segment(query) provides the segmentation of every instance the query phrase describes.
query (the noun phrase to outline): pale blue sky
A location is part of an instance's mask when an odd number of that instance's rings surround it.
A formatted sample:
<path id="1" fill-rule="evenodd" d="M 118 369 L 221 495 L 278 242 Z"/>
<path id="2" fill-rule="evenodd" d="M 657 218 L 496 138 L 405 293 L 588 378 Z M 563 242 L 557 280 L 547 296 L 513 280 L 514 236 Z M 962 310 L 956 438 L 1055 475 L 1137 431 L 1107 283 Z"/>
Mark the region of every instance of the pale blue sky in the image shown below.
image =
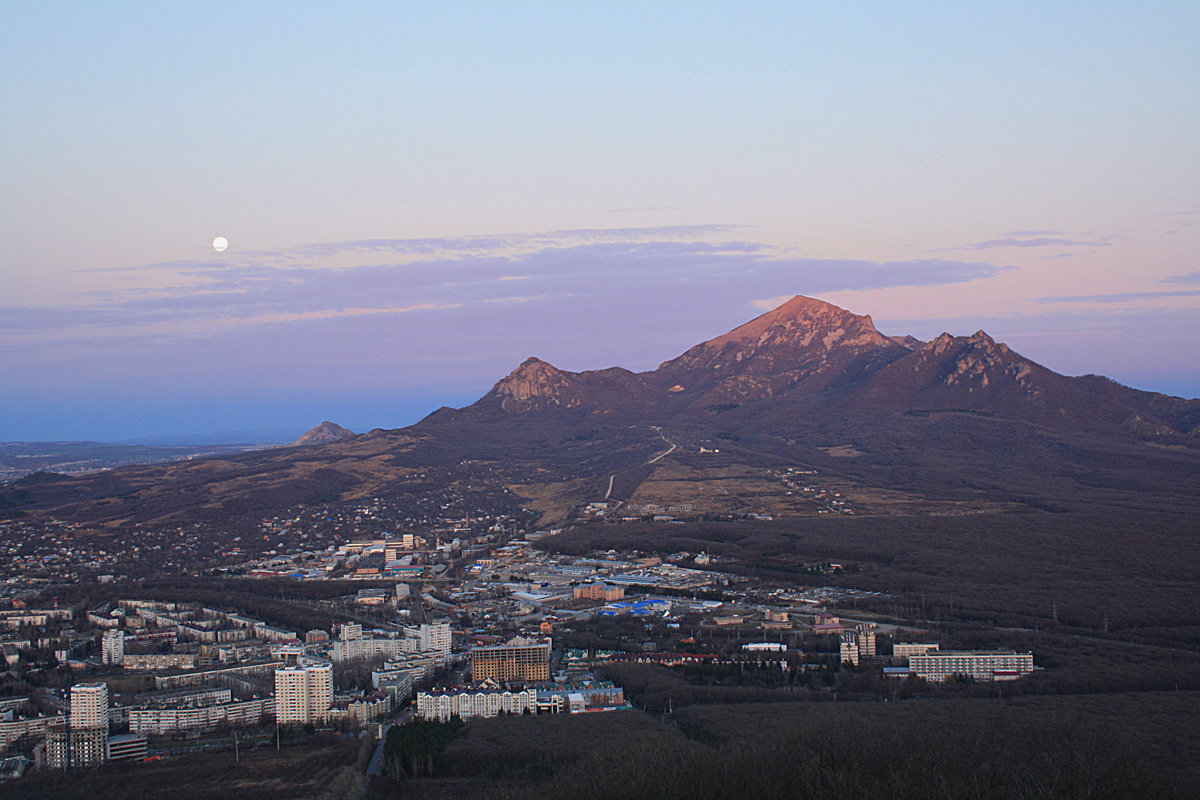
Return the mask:
<path id="1" fill-rule="evenodd" d="M 809 292 L 874 318 L 886 333 L 970 333 L 979 327 L 1059 372 L 1099 372 L 1140 387 L 1196 396 L 1200 390 L 1200 148 L 1200 4 L 1190 3 L 587 3 L 468 3 L 8 3 L 0 12 L 0 408 L 0 439 L 86 438 L 309 425 L 328 417 L 356 429 L 401 426 L 440 404 L 468 402 L 531 353 L 569 368 L 647 367 L 755 315 L 769 298 Z M 219 234 L 232 247 L 218 256 L 208 245 Z"/>

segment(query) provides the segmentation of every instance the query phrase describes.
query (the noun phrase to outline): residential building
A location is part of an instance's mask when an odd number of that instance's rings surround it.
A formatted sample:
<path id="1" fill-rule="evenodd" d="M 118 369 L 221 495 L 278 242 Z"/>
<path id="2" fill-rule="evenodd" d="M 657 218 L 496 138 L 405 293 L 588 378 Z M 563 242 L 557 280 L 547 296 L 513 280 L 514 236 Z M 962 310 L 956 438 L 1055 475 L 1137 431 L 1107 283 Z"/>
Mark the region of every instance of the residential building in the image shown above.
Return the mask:
<path id="1" fill-rule="evenodd" d="M 897 642 L 893 644 L 892 659 L 907 661 L 911 656 L 924 654 L 931 651 L 939 650 L 938 643 L 905 643 Z"/>
<path id="2" fill-rule="evenodd" d="M 503 712 L 512 714 L 537 712 L 537 690 L 531 689 L 515 692 L 492 688 L 480 688 L 455 691 L 418 692 L 417 697 L 417 714 L 421 719 L 447 721 L 454 715 L 464 719 L 472 717 L 493 717 Z"/>
<path id="3" fill-rule="evenodd" d="M 28 718 L 16 718 L 9 720 L 0 720 L 0 749 L 5 749 L 10 745 L 25 737 L 44 737 L 47 729 L 52 726 L 63 726 L 66 722 L 65 716 L 60 714 L 52 716 L 43 716 Z"/>
<path id="4" fill-rule="evenodd" d="M 625 595 L 625 591 L 623 587 L 600 584 L 583 584 L 575 587 L 573 594 L 576 599 L 585 599 L 609 602 L 622 599 Z"/>
<path id="5" fill-rule="evenodd" d="M 103 728 L 106 736 L 109 723 L 108 686 L 103 683 L 83 683 L 72 686 L 70 692 L 70 710 L 69 723 L 72 729 L 88 728 L 92 729 Z"/>
<path id="6" fill-rule="evenodd" d="M 843 632 L 840 637 L 840 662 L 844 664 L 848 663 L 856 666 L 861 663 L 860 653 L 857 635 L 853 632 Z"/>
<path id="7" fill-rule="evenodd" d="M 124 635 L 121 630 L 105 630 L 101 640 L 102 662 L 107 665 L 122 665 L 124 661 Z"/>
<path id="8" fill-rule="evenodd" d="M 470 653 L 472 679 L 477 682 L 492 680 L 503 682 L 509 681 L 544 682 L 550 679 L 550 661 L 552 645 L 550 638 L 537 640 L 523 637 L 517 637 L 504 644 L 471 648 Z"/>
<path id="9" fill-rule="evenodd" d="M 1034 668 L 1032 652 L 1019 653 L 1014 651 L 929 651 L 922 654 L 914 654 L 909 657 L 910 670 L 916 676 L 932 682 L 944 682 L 960 676 L 982 681 L 1013 680 L 1031 673 Z"/>
<path id="10" fill-rule="evenodd" d="M 272 697 L 200 706 L 162 707 L 130 709 L 128 713 L 130 732 L 141 734 L 164 734 L 182 730 L 201 730 L 225 724 L 234 725 L 255 725 L 264 717 L 274 714 L 275 701 Z"/>
<path id="11" fill-rule="evenodd" d="M 279 668 L 275 672 L 275 712 L 277 721 L 282 724 L 296 723 L 305 724 L 323 719 L 331 706 L 333 698 L 331 664 Z"/>

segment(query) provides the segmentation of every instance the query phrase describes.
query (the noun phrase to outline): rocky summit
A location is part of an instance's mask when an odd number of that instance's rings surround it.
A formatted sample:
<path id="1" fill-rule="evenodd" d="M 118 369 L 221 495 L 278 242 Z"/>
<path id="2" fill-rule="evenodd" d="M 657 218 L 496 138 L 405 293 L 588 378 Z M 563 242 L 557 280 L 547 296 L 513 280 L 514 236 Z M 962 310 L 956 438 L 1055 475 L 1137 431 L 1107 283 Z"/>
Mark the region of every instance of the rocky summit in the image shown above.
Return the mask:
<path id="1" fill-rule="evenodd" d="M 328 444 L 352 437 L 356 435 L 351 431 L 330 421 L 324 421 L 317 426 L 307 432 L 294 442 L 292 446 L 308 446 Z"/>

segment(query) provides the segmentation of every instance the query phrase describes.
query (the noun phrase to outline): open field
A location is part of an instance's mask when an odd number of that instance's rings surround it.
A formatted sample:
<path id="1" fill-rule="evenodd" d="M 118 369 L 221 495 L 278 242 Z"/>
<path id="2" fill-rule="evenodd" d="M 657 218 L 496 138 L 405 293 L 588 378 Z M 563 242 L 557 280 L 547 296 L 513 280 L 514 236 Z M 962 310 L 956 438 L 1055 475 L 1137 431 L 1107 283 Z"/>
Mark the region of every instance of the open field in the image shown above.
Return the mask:
<path id="1" fill-rule="evenodd" d="M 241 763 L 236 763 L 233 751 L 176 756 L 148 763 L 111 764 L 89 771 L 82 778 L 79 773 L 34 775 L 3 786 L 3 796 L 8 800 L 98 800 L 102 798 L 129 800 L 156 800 L 167 797 L 171 800 L 222 800 L 226 798 L 254 798 L 258 800 L 305 800 L 309 798 L 338 798 L 347 796 L 359 782 L 361 771 L 355 767 L 361 743 L 354 741 L 338 741 L 325 744 L 288 746 L 278 751 L 269 747 L 241 750 Z"/>

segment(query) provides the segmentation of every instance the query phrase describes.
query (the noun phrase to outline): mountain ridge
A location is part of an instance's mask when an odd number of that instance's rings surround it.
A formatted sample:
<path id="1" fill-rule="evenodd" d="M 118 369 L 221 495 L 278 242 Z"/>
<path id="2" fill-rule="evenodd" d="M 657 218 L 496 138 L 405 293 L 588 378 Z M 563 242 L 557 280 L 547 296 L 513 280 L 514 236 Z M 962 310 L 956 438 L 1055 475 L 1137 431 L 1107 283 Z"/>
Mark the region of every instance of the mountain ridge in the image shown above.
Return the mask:
<path id="1" fill-rule="evenodd" d="M 466 408 L 441 408 L 407 429 L 381 430 L 324 443 L 155 467 L 131 467 L 77 478 L 21 480 L 0 491 L 0 516 L 22 514 L 117 524 L 254 516 L 304 503 L 350 501 L 386 493 L 420 499 L 435 481 L 515 494 L 551 522 L 568 519 L 587 503 L 604 499 L 661 505 L 675 498 L 702 513 L 725 515 L 756 506 L 784 515 L 807 512 L 769 474 L 787 464 L 835 476 L 847 497 L 858 491 L 863 513 L 940 513 L 1107 502 L 1194 507 L 1194 487 L 1200 480 L 1200 401 L 1135 390 L 1098 376 L 1066 377 L 1026 358 L 981 330 L 969 336 L 941 335 L 928 342 L 882 335 L 870 319 L 812 298 L 798 297 L 722 335 L 700 343 L 654 369 L 638 373 L 618 367 L 572 373 L 531 356 Z"/>

